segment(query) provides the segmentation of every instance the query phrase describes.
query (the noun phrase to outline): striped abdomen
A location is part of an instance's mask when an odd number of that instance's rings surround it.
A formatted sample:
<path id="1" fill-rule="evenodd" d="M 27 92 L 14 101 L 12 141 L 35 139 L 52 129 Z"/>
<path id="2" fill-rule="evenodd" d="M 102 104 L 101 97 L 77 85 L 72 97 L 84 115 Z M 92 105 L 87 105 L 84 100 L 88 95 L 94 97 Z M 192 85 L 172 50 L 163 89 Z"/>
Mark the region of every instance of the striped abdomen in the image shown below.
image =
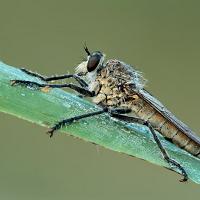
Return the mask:
<path id="1" fill-rule="evenodd" d="M 185 150 L 193 155 L 199 157 L 200 159 L 200 144 L 199 142 L 194 140 L 191 136 L 185 133 L 179 128 L 174 124 L 166 118 L 163 115 L 141 98 L 138 98 L 137 101 L 132 104 L 132 109 L 137 116 L 142 119 L 147 120 L 151 123 L 152 127 L 154 128 L 159 132 L 165 137 L 172 141 L 175 144 L 181 148 L 185 149 Z"/>

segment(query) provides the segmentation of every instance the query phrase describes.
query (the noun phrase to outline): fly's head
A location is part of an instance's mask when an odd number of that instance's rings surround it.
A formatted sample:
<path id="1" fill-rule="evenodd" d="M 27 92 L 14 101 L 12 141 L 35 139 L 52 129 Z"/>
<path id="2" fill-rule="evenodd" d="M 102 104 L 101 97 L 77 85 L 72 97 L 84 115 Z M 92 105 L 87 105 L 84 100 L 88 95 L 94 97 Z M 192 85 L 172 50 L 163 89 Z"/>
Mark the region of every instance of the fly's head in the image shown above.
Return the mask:
<path id="1" fill-rule="evenodd" d="M 103 64 L 105 57 L 105 56 L 102 52 L 98 51 L 90 52 L 86 45 L 84 48 L 84 49 L 87 54 L 87 59 L 88 60 L 84 61 L 77 66 L 76 71 L 79 74 L 83 74 L 89 76 L 87 77 L 93 76 L 95 77 L 98 71 L 98 69 L 100 69 Z"/>

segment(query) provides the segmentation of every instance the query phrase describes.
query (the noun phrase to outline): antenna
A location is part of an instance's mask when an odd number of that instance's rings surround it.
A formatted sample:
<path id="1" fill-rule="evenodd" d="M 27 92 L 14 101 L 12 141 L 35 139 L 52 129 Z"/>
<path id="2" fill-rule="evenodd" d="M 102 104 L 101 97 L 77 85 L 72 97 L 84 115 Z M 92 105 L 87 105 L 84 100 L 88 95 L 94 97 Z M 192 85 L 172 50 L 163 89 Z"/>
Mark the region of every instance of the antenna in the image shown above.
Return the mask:
<path id="1" fill-rule="evenodd" d="M 88 55 L 89 57 L 91 54 L 86 44 L 86 41 L 84 44 L 84 49 Z"/>

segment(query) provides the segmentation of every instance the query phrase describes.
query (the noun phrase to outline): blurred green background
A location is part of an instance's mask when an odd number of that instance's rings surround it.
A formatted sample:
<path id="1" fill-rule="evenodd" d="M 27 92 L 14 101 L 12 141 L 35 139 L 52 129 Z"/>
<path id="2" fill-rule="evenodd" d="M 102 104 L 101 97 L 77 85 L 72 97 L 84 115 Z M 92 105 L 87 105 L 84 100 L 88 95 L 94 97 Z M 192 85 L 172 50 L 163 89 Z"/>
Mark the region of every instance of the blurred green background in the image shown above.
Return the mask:
<path id="1" fill-rule="evenodd" d="M 182 120 L 198 133 L 199 127 L 199 102 L 200 98 L 199 87 L 200 59 L 199 55 L 200 51 L 200 1 L 172 0 L 165 1 L 161 0 L 126 0 L 122 1 L 116 0 L 87 1 L 51 0 L 0 0 L 0 59 L 10 65 L 28 68 L 46 75 L 73 72 L 73 67 L 77 65 L 85 55 L 82 44 L 86 41 L 91 50 L 102 50 L 107 54 L 107 58 L 117 58 L 138 67 L 149 81 L 146 87 Z M 149 163 L 107 150 L 68 136 L 62 135 L 49 139 L 45 133 L 46 129 L 8 115 L 0 113 L 1 134 L 0 139 L 0 199 L 7 200 L 49 200 L 54 199 L 61 200 L 68 199 L 72 200 L 129 199 L 176 199 L 200 198 L 200 186 L 193 183 L 183 184 L 178 182 L 179 176 L 174 173 Z"/>

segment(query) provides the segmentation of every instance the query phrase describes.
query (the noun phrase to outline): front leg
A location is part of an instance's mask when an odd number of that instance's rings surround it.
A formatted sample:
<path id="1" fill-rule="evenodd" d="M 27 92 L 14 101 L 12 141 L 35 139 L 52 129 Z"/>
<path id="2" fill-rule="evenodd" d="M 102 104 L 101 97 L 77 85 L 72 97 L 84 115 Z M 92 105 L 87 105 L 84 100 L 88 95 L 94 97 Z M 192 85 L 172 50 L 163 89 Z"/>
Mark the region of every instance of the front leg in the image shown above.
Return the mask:
<path id="1" fill-rule="evenodd" d="M 88 87 L 88 84 L 80 77 L 81 75 L 81 73 L 79 77 L 79 74 L 66 74 L 55 76 L 53 76 L 47 77 L 34 72 L 28 70 L 24 68 L 21 68 L 21 71 L 25 72 L 25 73 L 34 77 L 36 77 L 43 81 L 47 82 L 56 80 L 60 80 L 69 78 L 73 78 L 83 87 Z"/>
<path id="2" fill-rule="evenodd" d="M 18 85 L 27 86 L 25 87 L 41 88 L 45 87 L 54 88 L 70 88 L 85 96 L 87 96 L 91 97 L 95 96 L 95 92 L 93 91 L 89 91 L 87 88 L 81 87 L 71 83 L 67 84 L 45 84 L 47 83 L 43 84 L 43 83 L 41 84 L 36 82 L 20 80 L 11 80 L 11 85 L 13 86 Z"/>

